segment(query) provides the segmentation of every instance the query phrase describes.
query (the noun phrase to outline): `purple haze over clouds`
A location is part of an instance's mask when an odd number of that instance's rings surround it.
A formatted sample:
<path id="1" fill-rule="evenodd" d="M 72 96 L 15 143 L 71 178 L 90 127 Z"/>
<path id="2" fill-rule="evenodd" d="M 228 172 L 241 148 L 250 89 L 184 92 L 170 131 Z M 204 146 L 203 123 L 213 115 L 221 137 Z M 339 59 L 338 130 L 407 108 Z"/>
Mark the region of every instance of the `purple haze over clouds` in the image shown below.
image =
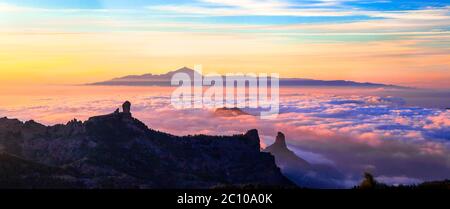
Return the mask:
<path id="1" fill-rule="evenodd" d="M 285 132 L 289 147 L 299 155 L 311 163 L 332 165 L 345 174 L 346 178 L 341 180 L 348 186 L 356 185 L 364 171 L 371 171 L 381 181 L 391 184 L 405 184 L 450 178 L 450 111 L 443 109 L 408 105 L 407 99 L 401 97 L 381 96 L 351 93 L 347 94 L 325 93 L 298 93 L 290 91 L 281 95 L 280 112 L 278 118 L 270 120 L 262 120 L 257 117 L 245 115 L 234 117 L 216 117 L 212 109 L 194 109 L 176 110 L 170 104 L 170 93 L 149 93 L 144 91 L 129 95 L 105 95 L 101 97 L 56 97 L 48 96 L 36 97 L 34 102 L 30 104 L 0 107 L 0 115 L 17 118 L 24 120 L 32 119 L 45 124 L 64 123 L 73 118 L 85 120 L 90 116 L 112 113 L 124 100 L 129 100 L 133 103 L 132 110 L 135 117 L 144 122 L 151 128 L 179 135 L 198 134 L 228 135 L 245 132 L 250 129 L 259 129 L 263 147 L 274 142 L 277 131 Z"/>

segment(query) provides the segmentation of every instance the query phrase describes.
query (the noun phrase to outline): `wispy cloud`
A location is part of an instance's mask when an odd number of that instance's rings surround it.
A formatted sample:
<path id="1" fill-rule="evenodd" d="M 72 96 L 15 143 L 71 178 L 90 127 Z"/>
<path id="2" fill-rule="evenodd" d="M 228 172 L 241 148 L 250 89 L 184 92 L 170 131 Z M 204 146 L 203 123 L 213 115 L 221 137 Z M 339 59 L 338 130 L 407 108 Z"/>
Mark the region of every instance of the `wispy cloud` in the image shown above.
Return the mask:
<path id="1" fill-rule="evenodd" d="M 14 4 L 4 3 L 0 2 L 0 12 L 9 13 L 26 13 L 30 12 L 41 13 L 45 12 L 62 13 L 70 13 L 91 12 L 101 13 L 122 12 L 131 12 L 134 10 L 124 9 L 110 9 L 106 8 L 102 9 L 98 9 L 78 8 L 49 8 L 18 6 Z"/>
<path id="2" fill-rule="evenodd" d="M 288 2 L 276 0 L 200 0 L 200 2 L 202 2 L 220 5 L 225 6 L 229 6 L 245 8 L 284 8 L 288 7 L 293 6 L 293 4 Z"/>
<path id="3" fill-rule="evenodd" d="M 359 15 L 360 12 L 352 10 L 352 11 L 340 9 L 326 8 L 297 8 L 299 5 L 289 3 L 282 1 L 264 1 L 250 0 L 238 1 L 208 0 L 204 0 L 201 2 L 210 3 L 206 5 L 160 5 L 148 6 L 147 8 L 151 10 L 176 13 L 180 15 L 185 14 L 207 15 L 212 16 L 296 16 L 300 17 L 341 16 Z"/>
<path id="4" fill-rule="evenodd" d="M 375 18 L 408 19 L 417 20 L 447 20 L 449 17 L 449 7 L 439 8 L 425 8 L 422 10 L 404 10 L 394 11 L 368 10 L 352 6 L 344 5 L 344 3 L 357 2 L 353 0 L 324 0 L 305 3 L 291 2 L 279 0 L 244 0 L 240 1 L 236 0 L 199 0 L 204 4 L 181 4 L 177 5 L 165 4 L 148 6 L 147 8 L 152 10 L 175 13 L 181 15 L 186 14 L 190 14 L 214 16 L 286 16 L 309 17 L 325 17 L 348 16 L 365 16 Z"/>
<path id="5" fill-rule="evenodd" d="M 48 68 L 53 56 L 40 57 L 44 53 L 30 55 L 30 45 L 34 47 L 32 51 L 42 50 L 57 57 L 100 60 L 92 54 L 88 59 L 85 55 L 101 49 L 122 48 L 116 52 L 97 54 L 100 58 L 119 56 L 139 60 L 140 69 L 148 67 L 148 57 L 172 56 L 164 68 L 160 58 L 157 70 L 180 64 L 173 61 L 186 62 L 200 59 L 205 64 L 212 64 L 223 71 L 241 68 L 266 71 L 276 69 L 290 76 L 330 79 L 330 75 L 337 76 L 337 72 L 346 79 L 377 82 L 388 80 L 392 83 L 401 84 L 409 79 L 411 83 L 426 82 L 428 86 L 448 86 L 448 56 L 450 49 L 450 6 L 441 4 L 412 0 L 407 4 L 388 1 L 350 0 L 204 0 L 182 1 L 176 4 L 165 1 L 138 1 L 140 5 L 115 4 L 107 0 L 95 5 L 87 6 L 78 3 L 67 5 L 60 3 L 56 6 L 37 3 L 33 4 L 3 0 L 0 4 L 0 26 L 3 55 L 11 59 L 0 59 L 2 67 L 11 69 L 1 77 L 9 78 L 19 70 L 29 71 L 30 66 Z M 70 65 L 57 67 L 76 71 L 80 69 L 99 68 L 93 62 L 75 62 Z M 63 41 L 72 33 L 88 35 L 75 37 L 69 41 Z M 109 71 L 120 67 L 115 64 L 108 66 Z M 23 65 L 18 65 L 13 60 L 22 60 Z M 79 54 L 67 52 L 75 48 Z M 48 36 L 34 36 L 37 34 L 52 34 Z M 30 40 L 25 34 L 34 35 Z M 122 61 L 121 68 L 128 68 Z M 128 4 L 138 4 L 134 1 Z"/>

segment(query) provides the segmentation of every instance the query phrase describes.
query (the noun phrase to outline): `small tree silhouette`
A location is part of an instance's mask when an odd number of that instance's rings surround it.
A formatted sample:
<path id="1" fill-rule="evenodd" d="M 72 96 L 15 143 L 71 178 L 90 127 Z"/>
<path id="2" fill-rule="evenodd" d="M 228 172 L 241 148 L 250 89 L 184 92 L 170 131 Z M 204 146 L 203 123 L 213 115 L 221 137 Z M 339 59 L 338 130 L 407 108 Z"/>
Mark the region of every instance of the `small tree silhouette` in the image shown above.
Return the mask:
<path id="1" fill-rule="evenodd" d="M 364 189 L 373 189 L 377 187 L 378 183 L 374 178 L 373 175 L 367 172 L 364 175 L 364 179 L 361 183 L 359 187 L 359 188 Z"/>

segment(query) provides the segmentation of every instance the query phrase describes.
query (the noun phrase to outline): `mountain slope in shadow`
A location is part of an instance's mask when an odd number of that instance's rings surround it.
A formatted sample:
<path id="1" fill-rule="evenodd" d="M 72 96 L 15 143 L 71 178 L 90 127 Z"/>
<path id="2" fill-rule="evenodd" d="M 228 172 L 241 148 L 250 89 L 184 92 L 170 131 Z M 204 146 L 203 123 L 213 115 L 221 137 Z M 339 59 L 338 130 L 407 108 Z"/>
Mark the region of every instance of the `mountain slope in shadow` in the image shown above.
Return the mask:
<path id="1" fill-rule="evenodd" d="M 310 164 L 305 160 L 297 156 L 293 151 L 289 150 L 286 143 L 286 139 L 284 134 L 279 132 L 274 143 L 263 150 L 275 156 L 276 163 L 281 169 L 283 174 L 293 181 L 299 186 L 307 188 L 343 188 L 344 186 L 342 183 L 345 178 L 338 170 L 331 166 L 326 165 L 314 164 Z"/>
<path id="2" fill-rule="evenodd" d="M 39 189 L 52 188 L 74 188 L 82 186 L 81 181 L 77 180 L 76 173 L 70 170 L 62 168 L 48 166 L 38 163 L 25 160 L 15 156 L 4 153 L 0 154 L 0 188 L 5 189 L 28 189 L 35 188 Z"/>
<path id="3" fill-rule="evenodd" d="M 0 168 L 9 173 L 7 177 L 0 175 L 0 182 L 7 182 L 10 175 L 25 176 L 14 180 L 16 184 L 8 185 L 0 184 L 0 187 L 15 188 L 22 188 L 24 184 L 28 188 L 175 188 L 186 188 L 190 189 L 213 188 L 220 186 L 235 186 L 252 185 L 266 187 L 294 187 L 293 183 L 284 176 L 276 165 L 272 155 L 260 151 L 260 140 L 257 130 L 252 130 L 242 135 L 228 136 L 207 136 L 203 135 L 179 137 L 153 130 L 132 116 L 130 109 L 131 104 L 127 102 L 123 106 L 123 112 L 117 111 L 111 114 L 93 117 L 84 122 L 74 120 L 64 125 L 46 126 L 33 121 L 23 122 L 17 120 L 4 118 L 0 118 L 0 152 L 7 154 L 0 159 L 7 162 L 9 166 Z M 28 181 L 28 176 L 36 175 L 44 179 L 58 179 L 58 185 L 42 185 L 34 181 Z"/>
<path id="4" fill-rule="evenodd" d="M 276 157 L 277 165 L 284 168 L 285 167 L 295 167 L 297 168 L 306 170 L 311 168 L 311 165 L 305 160 L 299 157 L 293 152 L 287 148 L 287 145 L 285 140 L 285 136 L 283 133 L 279 132 L 274 143 L 266 148 L 264 151 L 271 153 Z"/>

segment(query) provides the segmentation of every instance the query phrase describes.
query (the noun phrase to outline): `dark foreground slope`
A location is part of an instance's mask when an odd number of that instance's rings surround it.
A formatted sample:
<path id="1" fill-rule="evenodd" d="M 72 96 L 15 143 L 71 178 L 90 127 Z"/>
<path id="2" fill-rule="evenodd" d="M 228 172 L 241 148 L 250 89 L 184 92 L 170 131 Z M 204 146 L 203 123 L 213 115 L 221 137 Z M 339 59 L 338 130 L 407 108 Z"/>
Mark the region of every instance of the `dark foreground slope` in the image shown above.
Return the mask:
<path id="1" fill-rule="evenodd" d="M 267 147 L 264 151 L 270 153 L 275 157 L 276 163 L 281 169 L 283 174 L 285 175 L 299 186 L 307 188 L 334 189 L 345 188 L 344 183 L 345 176 L 341 173 L 335 168 L 329 165 L 311 164 L 299 157 L 292 151 L 287 147 L 285 136 L 281 131 L 276 138 L 275 143 Z"/>
<path id="2" fill-rule="evenodd" d="M 0 155 L 0 187 L 5 188 L 211 188 L 223 186 L 240 186 L 247 185 L 289 187 L 293 185 L 289 180 L 282 175 L 271 154 L 260 152 L 259 139 L 257 130 L 252 130 L 243 135 L 227 136 L 195 136 L 179 137 L 152 130 L 131 115 L 127 107 L 124 112 L 116 112 L 108 115 L 93 117 L 85 122 L 74 120 L 66 124 L 47 127 L 33 121 L 23 123 L 17 120 L 4 118 L 0 119 L 0 151 L 4 154 Z"/>

